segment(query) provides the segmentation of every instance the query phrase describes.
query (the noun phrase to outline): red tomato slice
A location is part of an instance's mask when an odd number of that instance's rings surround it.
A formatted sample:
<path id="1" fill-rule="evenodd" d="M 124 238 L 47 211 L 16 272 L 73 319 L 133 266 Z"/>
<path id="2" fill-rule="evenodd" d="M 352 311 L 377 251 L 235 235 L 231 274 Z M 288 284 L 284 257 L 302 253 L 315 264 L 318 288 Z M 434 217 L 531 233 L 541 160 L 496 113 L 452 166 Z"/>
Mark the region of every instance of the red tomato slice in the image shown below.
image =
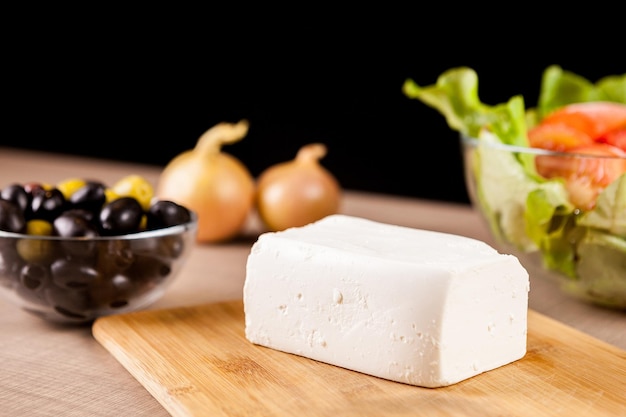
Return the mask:
<path id="1" fill-rule="evenodd" d="M 566 185 L 570 200 L 577 207 L 587 210 L 594 207 L 597 196 L 602 190 L 626 171 L 626 152 L 612 145 L 601 143 L 582 146 L 569 150 L 572 155 L 554 156 L 537 156 L 535 160 L 537 171 L 543 176 L 547 178 L 559 177 L 565 179 Z M 573 153 L 589 155 L 588 157 L 579 157 Z M 610 158 L 619 156 L 622 158 Z"/>
<path id="2" fill-rule="evenodd" d="M 620 103 L 610 102 L 586 102 L 571 104 L 563 107 L 546 116 L 541 122 L 541 124 L 563 124 L 585 133 L 595 140 L 610 131 L 622 128 L 626 128 L 626 105 Z"/>
<path id="3" fill-rule="evenodd" d="M 593 139 L 586 133 L 575 128 L 561 123 L 554 123 L 550 124 L 543 123 L 528 130 L 529 145 L 532 147 L 564 152 L 577 147 L 589 145 L 594 143 Z"/>
<path id="4" fill-rule="evenodd" d="M 606 143 L 615 146 L 621 149 L 626 153 L 626 128 L 623 129 L 615 130 L 607 133 L 599 138 L 597 142 Z"/>

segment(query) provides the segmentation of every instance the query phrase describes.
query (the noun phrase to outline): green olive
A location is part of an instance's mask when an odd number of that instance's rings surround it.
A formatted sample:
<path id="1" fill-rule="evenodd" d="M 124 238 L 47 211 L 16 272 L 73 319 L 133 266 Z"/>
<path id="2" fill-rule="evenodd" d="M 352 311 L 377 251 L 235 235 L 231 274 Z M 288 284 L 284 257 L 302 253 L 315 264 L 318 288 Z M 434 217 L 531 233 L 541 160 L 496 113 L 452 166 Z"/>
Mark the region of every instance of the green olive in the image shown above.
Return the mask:
<path id="1" fill-rule="evenodd" d="M 145 212 L 149 209 L 152 199 L 154 196 L 154 190 L 150 182 L 140 175 L 129 175 L 116 182 L 110 189 L 119 197 L 134 197 L 139 203 Z"/>
<path id="2" fill-rule="evenodd" d="M 56 188 L 60 190 L 66 199 L 69 200 L 71 196 L 75 191 L 84 186 L 87 182 L 83 179 L 77 178 L 69 178 L 57 183 Z"/>
<path id="3" fill-rule="evenodd" d="M 48 221 L 41 219 L 32 219 L 27 222 L 26 227 L 26 233 L 30 235 L 48 236 L 52 234 L 52 224 Z"/>
<path id="4" fill-rule="evenodd" d="M 21 239 L 16 243 L 16 248 L 21 258 L 28 262 L 40 264 L 48 263 L 54 256 L 54 243 L 48 240 L 30 239 Z M 30 235 L 47 236 L 52 235 L 52 224 L 46 220 L 38 219 L 28 220 L 26 224 L 26 233 Z"/>
<path id="5" fill-rule="evenodd" d="M 55 245 L 53 241 L 41 239 L 19 239 L 16 244 L 16 250 L 22 259 L 27 262 L 37 264 L 46 264 L 52 261 L 55 256 Z"/>

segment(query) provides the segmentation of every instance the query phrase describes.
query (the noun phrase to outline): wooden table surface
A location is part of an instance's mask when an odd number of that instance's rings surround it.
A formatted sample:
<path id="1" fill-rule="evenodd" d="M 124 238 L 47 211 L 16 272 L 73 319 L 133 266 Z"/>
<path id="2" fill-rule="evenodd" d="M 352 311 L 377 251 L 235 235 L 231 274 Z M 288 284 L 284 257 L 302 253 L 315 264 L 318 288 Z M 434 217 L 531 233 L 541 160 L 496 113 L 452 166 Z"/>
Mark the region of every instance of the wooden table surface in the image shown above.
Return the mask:
<path id="1" fill-rule="evenodd" d="M 90 327 L 62 327 L 48 323 L 21 310 L 0 298 L 0 416 L 22 417 L 53 416 L 144 416 L 157 417 L 170 415 L 130 373 L 93 338 Z M 252 242 L 261 230 L 253 214 L 246 230 L 247 238 L 223 244 L 197 244 L 180 275 L 162 299 L 152 305 L 150 309 L 197 305 L 215 302 L 241 299 L 246 259 Z M 468 206 L 389 195 L 345 190 L 342 208 L 343 213 L 411 227 L 445 232 L 477 238 L 493 244 L 485 226 L 474 211 Z M 94 178 L 111 184 L 126 175 L 139 174 L 156 184 L 160 167 L 4 148 L 0 148 L 0 188 L 13 182 L 43 181 L 53 183 L 69 177 Z M 560 293 L 555 284 L 530 265 L 526 265 L 531 277 L 530 308 L 622 349 L 626 349 L 626 317 L 624 313 L 600 308 L 575 300 Z"/>

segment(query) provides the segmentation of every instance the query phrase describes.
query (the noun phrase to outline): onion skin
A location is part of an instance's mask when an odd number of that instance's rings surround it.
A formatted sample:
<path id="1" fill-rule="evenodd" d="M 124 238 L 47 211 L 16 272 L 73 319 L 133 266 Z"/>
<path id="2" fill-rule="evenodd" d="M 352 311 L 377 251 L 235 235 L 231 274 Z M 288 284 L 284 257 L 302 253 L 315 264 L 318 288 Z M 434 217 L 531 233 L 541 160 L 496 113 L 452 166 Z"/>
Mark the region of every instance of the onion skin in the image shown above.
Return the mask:
<path id="1" fill-rule="evenodd" d="M 303 226 L 339 211 L 341 198 L 341 187 L 337 180 L 327 169 L 320 165 L 319 160 L 326 155 L 327 150 L 324 144 L 314 143 L 302 147 L 294 160 L 276 164 L 268 168 L 260 174 L 257 180 L 257 186 L 255 198 L 255 205 L 260 219 L 270 231 L 280 231 L 290 227 L 296 227 Z"/>
<path id="2" fill-rule="evenodd" d="M 201 136 L 194 149 L 183 152 L 170 161 L 161 173 L 155 192 L 159 199 L 172 201 L 185 206 L 196 213 L 198 217 L 197 241 L 203 243 L 213 243 L 231 240 L 241 232 L 254 205 L 255 182 L 253 177 L 247 168 L 240 160 L 229 154 L 221 151 L 222 145 L 239 141 L 248 133 L 248 122 L 244 120 L 236 124 L 221 123 L 211 128 Z"/>

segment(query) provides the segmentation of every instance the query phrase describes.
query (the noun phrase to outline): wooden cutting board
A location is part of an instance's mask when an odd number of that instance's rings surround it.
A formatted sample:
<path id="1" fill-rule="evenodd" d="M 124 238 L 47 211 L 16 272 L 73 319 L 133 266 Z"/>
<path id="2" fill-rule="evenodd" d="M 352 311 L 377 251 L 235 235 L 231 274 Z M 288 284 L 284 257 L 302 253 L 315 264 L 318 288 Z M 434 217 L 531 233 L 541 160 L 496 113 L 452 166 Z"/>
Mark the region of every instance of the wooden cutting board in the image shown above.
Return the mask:
<path id="1" fill-rule="evenodd" d="M 447 387 L 437 388 L 422 388 L 389 381 L 252 344 L 245 339 L 243 304 L 241 300 L 221 303 L 164 310 L 151 310 L 100 318 L 95 321 L 92 329 L 94 337 L 174 416 L 284 416 L 295 417 L 318 416 L 481 416 L 626 416 L 626 351 L 605 343 L 533 311 L 529 311 L 528 353 L 520 360 Z"/>

